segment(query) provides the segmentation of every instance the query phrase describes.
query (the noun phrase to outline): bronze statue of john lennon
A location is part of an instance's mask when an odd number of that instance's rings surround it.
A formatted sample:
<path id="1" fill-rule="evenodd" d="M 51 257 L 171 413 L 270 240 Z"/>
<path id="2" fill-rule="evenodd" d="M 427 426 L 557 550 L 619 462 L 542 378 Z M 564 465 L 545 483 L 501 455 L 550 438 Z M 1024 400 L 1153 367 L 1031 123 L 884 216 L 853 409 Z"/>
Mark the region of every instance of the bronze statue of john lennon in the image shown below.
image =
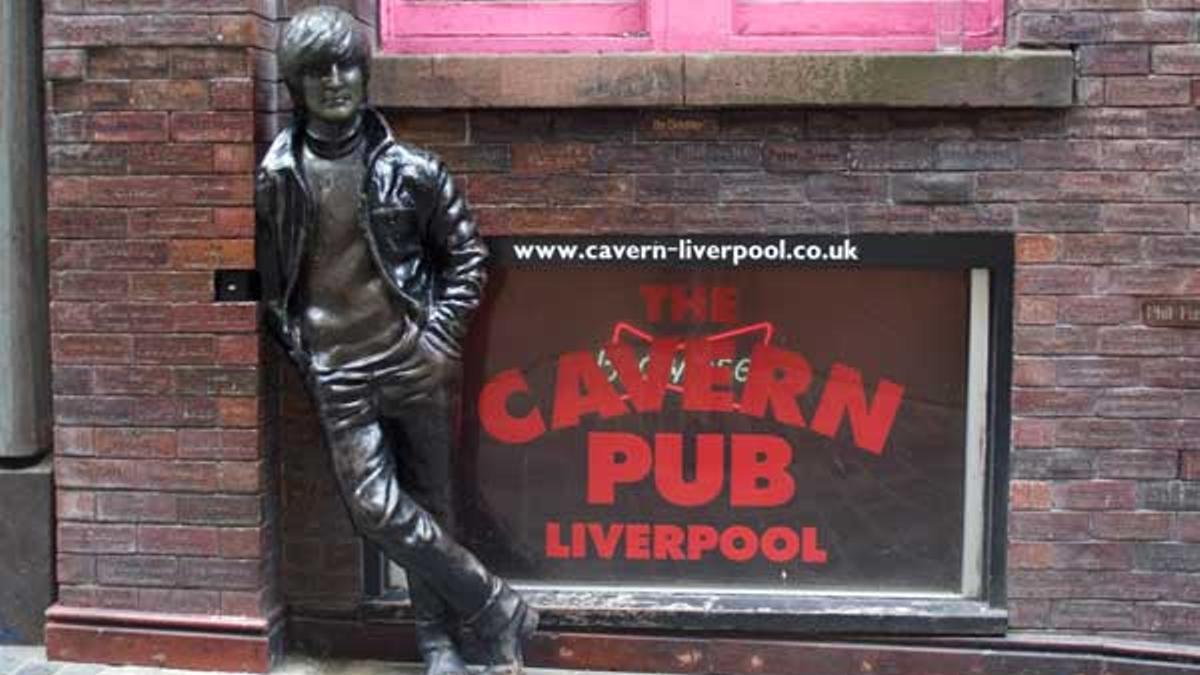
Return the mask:
<path id="1" fill-rule="evenodd" d="M 332 7 L 315 7 L 297 14 L 283 30 L 278 55 L 281 71 L 296 108 L 294 123 L 277 136 L 257 172 L 257 249 L 266 324 L 301 371 L 316 408 L 342 496 L 358 529 L 391 559 L 407 569 L 420 650 L 432 675 L 465 675 L 467 671 L 455 638 L 463 627 L 479 638 L 488 661 L 486 673 L 521 673 L 521 643 L 535 631 L 538 617 L 519 595 L 448 534 L 450 455 L 456 436 L 461 341 L 484 288 L 487 252 L 468 207 L 443 164 L 432 156 L 394 140 L 383 117 L 365 104 L 369 65 L 369 43 L 350 15 Z"/>

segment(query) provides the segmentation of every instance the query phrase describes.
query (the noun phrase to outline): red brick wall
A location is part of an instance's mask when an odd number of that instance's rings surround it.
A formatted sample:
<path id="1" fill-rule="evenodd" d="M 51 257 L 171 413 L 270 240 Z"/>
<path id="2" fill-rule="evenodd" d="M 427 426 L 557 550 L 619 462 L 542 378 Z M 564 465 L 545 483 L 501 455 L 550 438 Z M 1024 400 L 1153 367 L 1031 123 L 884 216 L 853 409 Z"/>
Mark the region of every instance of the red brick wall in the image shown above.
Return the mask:
<path id="1" fill-rule="evenodd" d="M 253 267 L 256 73 L 265 68 L 262 49 L 274 45 L 273 3 L 265 0 L 148 1 L 138 0 L 48 0 L 44 18 L 49 180 L 49 218 L 56 478 L 58 489 L 58 603 L 65 607 L 265 618 L 274 608 L 273 531 L 267 515 L 273 494 L 264 437 L 259 338 L 254 303 L 214 303 L 213 270 Z"/>

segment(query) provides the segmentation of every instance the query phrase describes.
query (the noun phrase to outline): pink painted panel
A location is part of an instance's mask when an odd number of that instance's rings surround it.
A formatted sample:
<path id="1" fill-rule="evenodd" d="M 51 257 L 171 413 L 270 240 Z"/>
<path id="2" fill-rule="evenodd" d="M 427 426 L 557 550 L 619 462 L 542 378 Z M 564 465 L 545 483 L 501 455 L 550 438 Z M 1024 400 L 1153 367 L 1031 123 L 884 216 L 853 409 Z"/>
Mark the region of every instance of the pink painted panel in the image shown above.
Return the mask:
<path id="1" fill-rule="evenodd" d="M 683 52 L 747 51 L 762 52 L 803 51 L 928 51 L 943 49 L 984 50 L 1003 44 L 1003 0 L 441 0 L 380 0 L 383 49 L 395 53 L 627 52 L 632 51 Z"/>
<path id="2" fill-rule="evenodd" d="M 1000 16 L 1001 0 L 735 0 L 733 30 L 734 36 L 859 36 L 865 38 L 886 38 L 900 35 L 937 37 L 939 31 L 953 30 L 953 24 L 961 23 L 959 30 L 963 36 L 971 36 L 973 45 L 983 38 L 992 37 L 997 45 L 1001 36 Z M 780 44 L 779 40 L 770 40 L 774 44 Z"/>
<path id="3" fill-rule="evenodd" d="M 607 35 L 614 36 L 647 34 L 645 0 L 600 0 L 584 2 L 557 0 L 544 0 L 537 2 L 507 2 L 459 0 L 385 0 L 386 11 L 383 23 L 384 34 L 389 37 L 410 36 L 474 36 L 478 37 Z"/>

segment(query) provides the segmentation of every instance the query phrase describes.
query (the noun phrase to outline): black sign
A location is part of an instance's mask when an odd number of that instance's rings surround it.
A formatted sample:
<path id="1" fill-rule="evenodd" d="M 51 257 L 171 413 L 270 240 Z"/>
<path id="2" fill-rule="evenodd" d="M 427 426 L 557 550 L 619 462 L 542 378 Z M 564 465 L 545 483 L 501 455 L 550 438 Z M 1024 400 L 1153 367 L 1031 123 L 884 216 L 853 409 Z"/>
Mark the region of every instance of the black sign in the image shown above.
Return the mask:
<path id="1" fill-rule="evenodd" d="M 961 592 L 963 560 L 970 268 L 983 253 L 975 239 L 941 257 L 919 238 L 838 237 L 800 243 L 775 239 L 581 240 L 492 239 L 498 262 L 466 350 L 465 430 L 457 483 L 460 538 L 498 572 L 513 579 L 558 584 L 935 593 Z M 728 247 L 679 253 L 688 245 Z M 650 245 L 674 246 L 676 250 L 656 255 Z M 936 267 L 911 261 L 937 260 Z"/>

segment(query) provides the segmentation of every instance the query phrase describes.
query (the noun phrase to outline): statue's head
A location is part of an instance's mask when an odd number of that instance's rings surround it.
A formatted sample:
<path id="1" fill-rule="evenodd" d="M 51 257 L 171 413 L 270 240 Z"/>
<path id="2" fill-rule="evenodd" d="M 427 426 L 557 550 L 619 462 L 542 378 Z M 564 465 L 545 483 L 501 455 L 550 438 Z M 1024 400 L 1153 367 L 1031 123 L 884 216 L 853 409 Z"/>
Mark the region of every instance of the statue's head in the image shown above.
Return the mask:
<path id="1" fill-rule="evenodd" d="M 278 54 L 280 70 L 297 110 L 303 114 L 331 124 L 341 124 L 351 121 L 358 115 L 366 97 L 366 89 L 369 76 L 369 41 L 353 17 L 342 9 L 325 6 L 315 6 L 299 12 L 287 24 L 280 39 Z"/>

